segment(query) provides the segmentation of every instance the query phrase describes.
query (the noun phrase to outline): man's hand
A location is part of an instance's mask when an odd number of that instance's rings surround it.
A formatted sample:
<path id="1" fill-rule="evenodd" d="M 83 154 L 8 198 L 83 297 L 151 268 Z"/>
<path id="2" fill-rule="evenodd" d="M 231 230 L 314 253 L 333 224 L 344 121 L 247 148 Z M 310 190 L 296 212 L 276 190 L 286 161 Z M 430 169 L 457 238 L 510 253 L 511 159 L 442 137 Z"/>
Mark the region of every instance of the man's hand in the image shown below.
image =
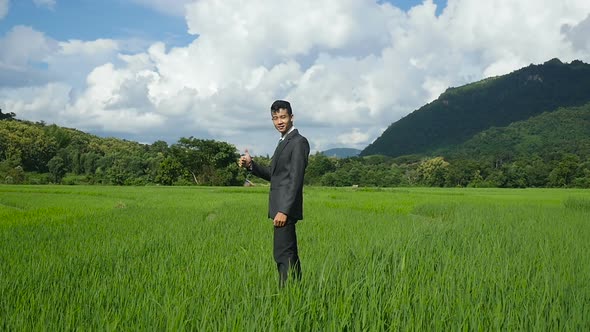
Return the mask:
<path id="1" fill-rule="evenodd" d="M 240 167 L 250 168 L 251 166 L 252 159 L 248 151 L 248 149 L 245 149 L 245 153 L 241 156 L 238 163 Z"/>
<path id="2" fill-rule="evenodd" d="M 286 225 L 287 219 L 287 215 L 281 212 L 278 212 L 275 217 L 273 221 L 273 225 L 276 227 L 282 227 Z"/>

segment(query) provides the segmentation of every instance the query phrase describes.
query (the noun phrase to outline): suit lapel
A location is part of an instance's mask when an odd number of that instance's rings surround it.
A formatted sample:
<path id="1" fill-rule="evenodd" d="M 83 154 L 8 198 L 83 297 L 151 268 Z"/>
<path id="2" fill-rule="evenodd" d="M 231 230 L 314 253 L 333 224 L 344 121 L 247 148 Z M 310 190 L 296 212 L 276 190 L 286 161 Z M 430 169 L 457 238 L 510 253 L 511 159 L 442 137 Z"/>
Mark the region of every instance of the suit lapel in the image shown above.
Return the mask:
<path id="1" fill-rule="evenodd" d="M 271 163 L 271 175 L 274 174 L 274 170 L 276 169 L 276 165 L 281 154 L 284 149 L 292 138 L 293 137 L 298 134 L 298 133 L 297 129 L 295 129 L 285 137 L 282 142 L 279 143 L 273 155 Z"/>

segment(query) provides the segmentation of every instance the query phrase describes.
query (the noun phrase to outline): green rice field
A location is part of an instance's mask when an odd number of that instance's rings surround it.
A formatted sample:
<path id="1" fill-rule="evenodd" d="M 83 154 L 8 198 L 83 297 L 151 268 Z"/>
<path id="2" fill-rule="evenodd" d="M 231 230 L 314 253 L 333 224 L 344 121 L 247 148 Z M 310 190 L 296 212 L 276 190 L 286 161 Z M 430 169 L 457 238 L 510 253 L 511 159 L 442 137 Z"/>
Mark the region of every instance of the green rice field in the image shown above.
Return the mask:
<path id="1" fill-rule="evenodd" d="M 273 331 L 362 331 L 419 330 L 436 331 L 505 330 L 590 331 L 590 191 L 553 189 L 450 189 L 416 188 L 370 189 L 305 187 L 305 219 L 297 224 L 303 279 L 279 290 L 276 266 L 272 257 L 272 224 L 266 217 L 268 188 L 43 186 L 0 186 L 0 331 L 60 330 Z"/>

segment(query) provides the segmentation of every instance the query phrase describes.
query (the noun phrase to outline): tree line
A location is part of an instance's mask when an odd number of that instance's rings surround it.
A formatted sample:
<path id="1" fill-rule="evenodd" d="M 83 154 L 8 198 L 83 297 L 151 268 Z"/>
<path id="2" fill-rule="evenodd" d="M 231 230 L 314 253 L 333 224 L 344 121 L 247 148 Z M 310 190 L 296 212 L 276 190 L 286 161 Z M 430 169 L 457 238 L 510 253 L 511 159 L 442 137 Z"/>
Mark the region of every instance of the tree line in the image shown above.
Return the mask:
<path id="1" fill-rule="evenodd" d="M 464 159 L 446 160 L 443 156 L 427 157 L 417 155 L 394 158 L 381 156 L 354 157 L 343 159 L 330 158 L 318 153 L 312 156 L 306 174 L 306 182 L 311 185 L 332 186 L 391 187 L 425 186 L 430 187 L 493 187 L 506 188 L 551 187 L 590 188 L 590 158 L 582 159 L 578 156 L 570 153 L 556 154 L 546 160 L 537 155 L 510 161 L 499 161 Z"/>
<path id="2" fill-rule="evenodd" d="M 245 176 L 238 168 L 236 162 L 238 155 L 235 147 L 228 143 L 191 137 L 180 138 L 178 142 L 169 146 L 167 142 L 157 141 L 152 144 L 145 144 L 113 138 L 102 138 L 72 129 L 46 124 L 42 122 L 35 123 L 9 119 L 0 122 L 0 182 L 20 184 L 92 184 L 115 185 L 146 185 L 150 184 L 169 185 L 214 185 L 225 186 L 242 184 Z"/>
<path id="3" fill-rule="evenodd" d="M 0 121 L 0 183 L 11 184 L 88 184 L 111 185 L 191 185 L 236 186 L 243 185 L 247 179 L 255 184 L 264 184 L 263 180 L 248 177 L 246 172 L 237 166 L 238 152 L 234 145 L 224 142 L 188 137 L 183 137 L 171 145 L 163 141 L 145 144 L 113 138 L 102 138 L 76 130 L 43 123 L 17 120 L 12 115 Z M 590 188 L 590 154 L 576 154 L 567 149 L 536 150 L 519 153 L 497 146 L 490 148 L 496 153 L 488 154 L 478 154 L 471 150 L 474 145 L 468 145 L 445 155 L 408 155 L 394 158 L 380 155 L 339 159 L 316 153 L 310 157 L 305 179 L 306 185 L 329 186 L 393 187 L 400 186 L 466 187 L 495 187 L 514 188 L 537 187 L 571 187 Z M 497 133 L 495 142 L 504 142 L 503 135 L 514 136 L 515 129 L 511 128 L 501 135 Z M 264 164 L 270 163 L 269 156 L 257 156 L 257 161 Z M 527 131 L 515 126 L 520 133 Z M 589 105 L 583 110 L 590 110 Z"/>

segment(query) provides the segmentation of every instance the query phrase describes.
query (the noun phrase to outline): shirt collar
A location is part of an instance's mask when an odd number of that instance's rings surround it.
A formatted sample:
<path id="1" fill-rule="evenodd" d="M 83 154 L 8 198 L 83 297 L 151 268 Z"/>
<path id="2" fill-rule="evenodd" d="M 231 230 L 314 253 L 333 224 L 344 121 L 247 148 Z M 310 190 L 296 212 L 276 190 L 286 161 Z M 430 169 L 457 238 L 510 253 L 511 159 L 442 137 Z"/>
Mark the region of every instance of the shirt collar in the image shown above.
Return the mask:
<path id="1" fill-rule="evenodd" d="M 296 127 L 292 126 L 289 131 L 282 136 L 281 135 L 280 141 L 284 140 L 284 138 L 288 135 L 294 130 L 296 129 L 294 128 Z"/>

